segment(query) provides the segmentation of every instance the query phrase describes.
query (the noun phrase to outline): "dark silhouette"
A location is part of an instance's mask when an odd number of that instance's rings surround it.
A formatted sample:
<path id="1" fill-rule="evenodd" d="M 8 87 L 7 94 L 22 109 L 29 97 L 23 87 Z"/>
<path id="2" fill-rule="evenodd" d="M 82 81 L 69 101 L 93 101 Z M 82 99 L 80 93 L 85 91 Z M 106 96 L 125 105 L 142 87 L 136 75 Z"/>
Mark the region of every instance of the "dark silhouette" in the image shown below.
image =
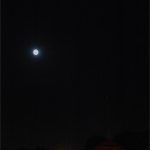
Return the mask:
<path id="1" fill-rule="evenodd" d="M 20 148 L 17 150 L 29 150 L 31 149 L 25 148 Z"/>
<path id="2" fill-rule="evenodd" d="M 99 136 L 94 136 L 90 138 L 89 138 L 86 143 L 85 146 L 84 150 L 92 150 L 96 148 L 98 146 L 102 145 L 102 143 L 106 141 L 106 138 Z"/>
<path id="3" fill-rule="evenodd" d="M 39 147 L 31 148 L 33 149 L 29 148 L 20 148 L 17 150 L 49 150 L 47 148 L 40 146 Z"/>
<path id="4" fill-rule="evenodd" d="M 49 150 L 47 148 L 40 146 L 41 147 L 36 147 L 35 150 Z"/>
<path id="5" fill-rule="evenodd" d="M 120 150 L 148 150 L 148 132 L 138 132 L 140 133 L 136 132 L 125 132 L 117 136 L 112 139 L 108 139 L 103 137 L 97 136 L 92 137 L 88 139 L 86 144 L 84 150 L 101 150 L 106 149 L 110 147 L 113 149 Z"/>
<path id="6" fill-rule="evenodd" d="M 148 150 L 148 132 L 127 132 L 123 133 L 115 137 L 115 140 L 118 144 L 123 145 L 121 146 L 125 148 L 123 149 L 131 150 L 135 149 L 136 150 Z"/>

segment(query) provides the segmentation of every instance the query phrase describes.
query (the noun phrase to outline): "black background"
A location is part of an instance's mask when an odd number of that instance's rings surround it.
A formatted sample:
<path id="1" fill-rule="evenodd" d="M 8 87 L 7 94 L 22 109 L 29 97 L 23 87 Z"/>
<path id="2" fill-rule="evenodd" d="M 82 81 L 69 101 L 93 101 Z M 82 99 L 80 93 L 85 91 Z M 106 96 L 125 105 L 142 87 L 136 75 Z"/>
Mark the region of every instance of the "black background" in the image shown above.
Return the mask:
<path id="1" fill-rule="evenodd" d="M 3 77 L 2 81 L 3 99 L 2 103 L 3 113 L 3 122 L 2 126 L 3 136 L 3 146 L 9 148 L 43 146 L 60 149 L 66 144 L 73 149 L 82 149 L 85 142 L 88 138 L 94 135 L 101 135 L 106 136 L 109 127 L 112 137 L 126 131 L 132 131 L 143 132 L 148 130 L 147 121 L 148 123 L 148 99 L 147 95 L 148 73 L 147 68 L 148 64 L 147 53 L 147 19 L 146 14 L 147 6 L 145 1 L 100 1 L 96 3 L 90 3 L 86 1 L 79 2 L 67 1 L 46 1 L 5 0 L 2 4 L 3 11 L 2 22 L 3 28 L 2 41 L 3 39 L 2 56 L 2 73 Z M 39 49 L 40 53 L 38 57 L 32 55 L 33 48 Z"/>

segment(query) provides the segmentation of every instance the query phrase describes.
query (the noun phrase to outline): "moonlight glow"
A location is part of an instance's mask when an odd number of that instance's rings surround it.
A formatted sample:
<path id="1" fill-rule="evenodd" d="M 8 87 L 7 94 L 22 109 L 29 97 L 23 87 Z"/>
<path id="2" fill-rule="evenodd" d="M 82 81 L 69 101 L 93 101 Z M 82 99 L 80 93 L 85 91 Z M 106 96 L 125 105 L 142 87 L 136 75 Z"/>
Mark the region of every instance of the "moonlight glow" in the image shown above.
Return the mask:
<path id="1" fill-rule="evenodd" d="M 36 49 L 33 50 L 33 55 L 38 55 L 39 53 L 40 52 Z"/>

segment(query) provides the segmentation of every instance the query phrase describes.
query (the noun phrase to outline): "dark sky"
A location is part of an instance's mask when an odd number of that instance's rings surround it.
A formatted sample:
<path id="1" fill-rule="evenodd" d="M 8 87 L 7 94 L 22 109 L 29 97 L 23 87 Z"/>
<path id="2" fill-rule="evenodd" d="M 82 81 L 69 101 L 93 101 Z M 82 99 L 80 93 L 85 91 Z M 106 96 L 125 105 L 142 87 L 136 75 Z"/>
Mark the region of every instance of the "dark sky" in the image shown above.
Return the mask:
<path id="1" fill-rule="evenodd" d="M 2 5 L 3 11 L 3 15 L 2 19 L 3 23 L 3 49 L 2 53 L 3 73 L 3 120 L 4 146 L 13 148 L 21 146 L 29 146 L 41 145 L 58 148 L 62 144 L 66 143 L 73 148 L 81 148 L 87 138 L 93 135 L 102 135 L 106 136 L 107 128 L 111 128 L 111 134 L 115 135 L 127 130 L 136 131 L 143 131 L 147 130 L 147 117 L 148 111 L 147 86 L 148 82 L 147 77 L 147 45 L 146 40 L 147 36 L 146 3 L 138 1 L 100 1 L 96 4 L 91 4 L 86 1 L 80 2 L 75 2 L 68 0 L 57 2 L 53 0 L 46 3 L 43 1 L 9 0 L 5 0 Z M 40 55 L 36 58 L 31 53 L 34 47 L 40 50 Z"/>

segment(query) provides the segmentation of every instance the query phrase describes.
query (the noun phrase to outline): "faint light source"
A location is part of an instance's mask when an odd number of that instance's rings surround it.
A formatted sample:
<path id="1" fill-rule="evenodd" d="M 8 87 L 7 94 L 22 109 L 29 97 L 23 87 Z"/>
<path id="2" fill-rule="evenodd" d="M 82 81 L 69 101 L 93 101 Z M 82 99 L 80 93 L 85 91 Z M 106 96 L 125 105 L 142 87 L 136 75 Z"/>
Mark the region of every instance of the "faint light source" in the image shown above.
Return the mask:
<path id="1" fill-rule="evenodd" d="M 38 55 L 39 54 L 39 50 L 35 49 L 33 51 L 33 55 Z"/>

